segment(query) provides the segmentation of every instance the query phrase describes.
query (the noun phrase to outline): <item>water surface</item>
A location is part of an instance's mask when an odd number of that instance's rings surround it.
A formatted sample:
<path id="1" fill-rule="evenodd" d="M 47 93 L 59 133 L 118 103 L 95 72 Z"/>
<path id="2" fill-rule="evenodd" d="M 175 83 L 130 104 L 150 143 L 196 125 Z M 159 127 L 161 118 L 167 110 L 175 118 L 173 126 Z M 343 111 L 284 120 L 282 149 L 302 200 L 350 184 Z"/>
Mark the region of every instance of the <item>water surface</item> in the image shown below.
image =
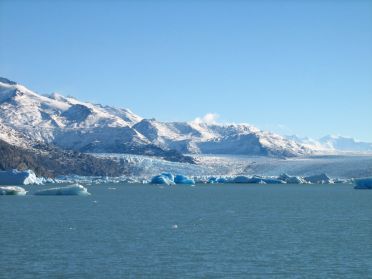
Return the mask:
<path id="1" fill-rule="evenodd" d="M 354 190 L 351 185 L 209 185 L 162 187 L 151 185 L 134 185 L 106 184 L 94 186 L 87 186 L 92 195 L 88 197 L 68 196 L 0 196 L 0 257 L 1 267 L 0 278 L 151 278 L 199 277 L 210 278 L 286 278 L 290 277 L 325 278 L 372 278 L 372 191 Z M 32 192 L 43 187 L 27 187 Z"/>

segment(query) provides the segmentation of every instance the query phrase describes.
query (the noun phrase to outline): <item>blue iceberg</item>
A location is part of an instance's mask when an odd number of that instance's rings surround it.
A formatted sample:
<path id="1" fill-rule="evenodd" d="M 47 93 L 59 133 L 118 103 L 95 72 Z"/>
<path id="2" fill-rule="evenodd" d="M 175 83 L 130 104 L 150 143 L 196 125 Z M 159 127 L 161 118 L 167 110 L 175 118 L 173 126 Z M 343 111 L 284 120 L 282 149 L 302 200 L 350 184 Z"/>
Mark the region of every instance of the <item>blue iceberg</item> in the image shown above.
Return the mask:
<path id="1" fill-rule="evenodd" d="M 225 184 L 223 183 L 228 183 L 229 181 L 229 180 L 223 177 L 221 177 L 217 179 L 216 182 L 218 183 Z"/>
<path id="2" fill-rule="evenodd" d="M 363 178 L 355 179 L 355 185 L 357 185 L 353 188 L 356 189 L 372 189 L 372 177 L 366 177 L 368 178 Z"/>
<path id="3" fill-rule="evenodd" d="M 282 180 L 273 178 L 263 178 L 262 181 L 267 184 L 285 184 L 286 182 Z"/>
<path id="4" fill-rule="evenodd" d="M 169 178 L 169 176 L 165 176 L 162 174 L 160 175 L 154 176 L 151 180 L 150 184 L 158 184 L 173 185 L 175 184 L 174 181 Z"/>
<path id="5" fill-rule="evenodd" d="M 252 181 L 250 177 L 244 176 L 239 176 L 235 177 L 232 181 L 234 183 L 256 183 L 254 182 L 250 182 Z"/>
<path id="6" fill-rule="evenodd" d="M 176 175 L 174 179 L 174 182 L 177 184 L 181 184 L 194 185 L 195 183 L 194 179 L 192 179 L 186 176 L 182 175 Z"/>
<path id="7" fill-rule="evenodd" d="M 215 177 L 210 177 L 207 182 L 207 183 L 212 184 L 217 183 L 217 178 Z"/>
<path id="8" fill-rule="evenodd" d="M 173 174 L 168 172 L 164 172 L 160 174 L 160 175 L 165 177 L 169 179 L 170 181 L 174 181 L 175 178 Z"/>
<path id="9" fill-rule="evenodd" d="M 238 183 L 255 184 L 266 184 L 266 183 L 262 177 L 256 176 L 251 177 L 243 176 L 236 176 L 232 181 L 232 183 Z"/>
<path id="10" fill-rule="evenodd" d="M 159 175 L 155 176 L 152 178 L 150 183 L 153 184 L 164 184 L 169 185 L 180 184 L 193 185 L 195 184 L 195 180 L 186 176 L 182 175 L 178 175 L 174 176 L 172 173 L 164 172 Z"/>

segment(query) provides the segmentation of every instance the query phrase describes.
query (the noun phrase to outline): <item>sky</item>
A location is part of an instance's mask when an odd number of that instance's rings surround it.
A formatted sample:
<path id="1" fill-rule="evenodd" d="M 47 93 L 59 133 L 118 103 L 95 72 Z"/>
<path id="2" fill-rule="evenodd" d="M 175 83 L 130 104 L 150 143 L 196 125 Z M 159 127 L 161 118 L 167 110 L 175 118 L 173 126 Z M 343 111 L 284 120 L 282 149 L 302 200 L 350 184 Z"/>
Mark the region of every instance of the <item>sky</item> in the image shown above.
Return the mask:
<path id="1" fill-rule="evenodd" d="M 172 1 L 66 0 L 44 1 L 0 0 L 0 76 L 16 81 L 41 94 L 56 92 L 86 101 L 128 108 L 143 117 L 167 121 L 186 121 L 205 116 L 226 123 L 250 123 L 260 128 L 288 135 L 294 134 L 316 138 L 329 134 L 351 136 L 359 140 L 372 141 L 372 1 L 353 0 L 317 1 L 313 0 L 259 1 L 203 1 Z"/>

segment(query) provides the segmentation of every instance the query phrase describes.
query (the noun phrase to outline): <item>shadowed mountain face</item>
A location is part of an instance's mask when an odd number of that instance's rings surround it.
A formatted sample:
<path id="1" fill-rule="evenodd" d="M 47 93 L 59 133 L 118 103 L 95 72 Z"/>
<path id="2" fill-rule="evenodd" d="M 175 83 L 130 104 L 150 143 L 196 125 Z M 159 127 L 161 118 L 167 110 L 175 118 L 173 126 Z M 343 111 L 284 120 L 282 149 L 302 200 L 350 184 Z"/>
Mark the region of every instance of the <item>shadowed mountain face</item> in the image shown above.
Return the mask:
<path id="1" fill-rule="evenodd" d="M 0 140 L 0 152 L 1 156 L 0 161 L 0 170 L 16 169 L 21 170 L 32 169 L 37 175 L 47 177 L 54 177 L 58 175 L 73 174 L 91 176 L 119 176 L 125 174 L 130 174 L 127 166 L 118 162 L 112 160 L 96 158 L 90 155 L 74 152 L 63 151 L 49 146 L 37 146 L 37 148 L 29 149 L 25 149 L 21 147 L 8 144 L 2 140 Z"/>
<path id="2" fill-rule="evenodd" d="M 153 119 L 144 119 L 127 109 L 116 108 L 79 101 L 72 97 L 65 97 L 55 93 L 47 96 L 38 94 L 17 83 L 1 78 L 0 83 L 0 129 L 12 136 L 4 136 L 0 138 L 11 144 L 24 147 L 31 147 L 39 143 L 53 145 L 63 149 L 81 152 L 143 154 L 162 157 L 173 161 L 192 162 L 191 158 L 186 157 L 181 153 L 236 154 L 271 156 L 297 156 L 311 153 L 311 149 L 307 148 L 300 144 L 269 132 L 265 132 L 247 124 L 221 125 L 196 122 L 160 122 Z"/>

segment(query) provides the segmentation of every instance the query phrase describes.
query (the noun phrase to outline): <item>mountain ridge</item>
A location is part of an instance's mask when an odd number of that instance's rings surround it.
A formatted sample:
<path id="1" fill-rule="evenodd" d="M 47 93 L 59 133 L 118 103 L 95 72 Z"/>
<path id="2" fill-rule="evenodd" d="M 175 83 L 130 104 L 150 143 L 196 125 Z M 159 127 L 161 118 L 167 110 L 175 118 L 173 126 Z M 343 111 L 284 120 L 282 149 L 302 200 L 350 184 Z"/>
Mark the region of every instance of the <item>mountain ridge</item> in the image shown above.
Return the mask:
<path id="1" fill-rule="evenodd" d="M 126 109 L 80 101 L 72 97 L 66 97 L 57 93 L 46 95 L 41 95 L 20 84 L 11 81 L 5 78 L 0 78 L 0 126 L 13 136 L 1 138 L 11 144 L 25 146 L 31 146 L 39 143 L 52 144 L 63 149 L 69 149 L 79 152 L 110 152 L 140 154 L 156 156 L 170 156 L 171 160 L 193 161 L 184 157 L 183 153 L 220 154 L 236 154 L 287 157 L 299 156 L 312 154 L 312 150 L 301 144 L 270 132 L 260 130 L 249 124 L 209 124 L 198 121 L 184 122 L 163 122 L 152 119 L 145 119 Z"/>

